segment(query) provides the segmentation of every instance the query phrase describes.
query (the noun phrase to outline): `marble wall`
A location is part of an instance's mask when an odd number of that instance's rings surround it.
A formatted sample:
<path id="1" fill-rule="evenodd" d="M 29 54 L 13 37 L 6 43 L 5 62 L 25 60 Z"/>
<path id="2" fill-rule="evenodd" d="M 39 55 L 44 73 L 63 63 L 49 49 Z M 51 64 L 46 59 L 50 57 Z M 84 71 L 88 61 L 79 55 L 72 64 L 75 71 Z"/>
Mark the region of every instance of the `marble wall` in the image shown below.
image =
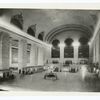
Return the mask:
<path id="1" fill-rule="evenodd" d="M 16 68 L 21 69 L 24 67 L 33 66 L 44 65 L 49 58 L 48 51 L 49 53 L 48 49 L 50 47 L 43 44 L 43 43 L 37 40 L 36 42 L 33 37 L 33 41 L 31 36 L 31 38 L 24 37 L 15 33 L 11 32 L 7 31 L 9 32 L 5 32 L 5 30 L 0 30 L 0 69 L 8 69 L 10 67 L 16 67 L 14 68 L 18 67 Z M 30 51 L 28 52 L 29 54 L 27 55 L 27 45 L 30 44 Z M 14 43 L 14 40 L 18 42 L 18 44 Z M 15 48 L 15 52 L 11 50 L 13 49 Z M 18 53 L 17 55 L 16 49 L 18 49 Z M 16 61 L 18 58 L 18 62 Z M 16 60 L 14 61 L 11 60 Z M 19 46 L 16 46 L 17 45 Z M 28 60 L 30 61 L 27 61 Z"/>
<path id="2" fill-rule="evenodd" d="M 100 65 L 100 30 L 99 30 L 92 44 L 91 43 L 92 47 L 91 50 L 92 48 L 92 53 L 94 53 L 90 55 L 94 55 L 92 57 L 92 62 L 97 63 L 99 63 Z"/>
<path id="3" fill-rule="evenodd" d="M 10 46 L 9 43 L 10 43 L 9 39 L 9 35 L 8 34 L 4 32 L 0 32 L 0 69 L 8 69 L 9 67 L 9 56 L 10 58 L 9 54 L 9 50 Z"/>

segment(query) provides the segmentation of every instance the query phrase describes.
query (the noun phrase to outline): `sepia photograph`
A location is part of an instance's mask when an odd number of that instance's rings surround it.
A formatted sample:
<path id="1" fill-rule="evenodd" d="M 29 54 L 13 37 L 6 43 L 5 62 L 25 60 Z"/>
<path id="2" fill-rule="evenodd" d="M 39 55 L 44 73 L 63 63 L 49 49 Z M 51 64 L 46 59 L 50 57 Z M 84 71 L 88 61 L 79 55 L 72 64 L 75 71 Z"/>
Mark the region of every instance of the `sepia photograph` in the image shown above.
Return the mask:
<path id="1" fill-rule="evenodd" d="M 100 92 L 100 10 L 70 9 L 36 9 L 30 8 L 32 9 L 22 8 L 0 8 L 0 91 L 6 91 L 4 92 L 15 91 L 21 91 L 28 92 L 26 91 L 35 92 L 91 92 Z"/>

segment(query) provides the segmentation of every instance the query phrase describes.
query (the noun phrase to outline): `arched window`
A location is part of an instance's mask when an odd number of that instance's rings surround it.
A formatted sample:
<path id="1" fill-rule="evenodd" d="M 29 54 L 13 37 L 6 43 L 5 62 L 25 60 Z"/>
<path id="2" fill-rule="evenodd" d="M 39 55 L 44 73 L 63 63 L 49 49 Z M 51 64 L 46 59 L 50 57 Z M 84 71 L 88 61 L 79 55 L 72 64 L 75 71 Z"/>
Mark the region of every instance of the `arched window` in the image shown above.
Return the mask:
<path id="1" fill-rule="evenodd" d="M 43 41 L 44 32 L 41 32 L 40 34 L 39 32 L 38 39 Z"/>
<path id="2" fill-rule="evenodd" d="M 35 38 L 35 32 L 29 27 L 27 31 L 28 34 L 34 36 Z"/>
<path id="3" fill-rule="evenodd" d="M 39 33 L 38 39 L 43 41 L 43 36 L 40 34 Z"/>
<path id="4" fill-rule="evenodd" d="M 73 39 L 69 38 L 68 37 L 65 41 L 65 45 L 66 45 L 64 48 L 64 58 L 73 58 L 74 56 L 74 49 L 72 45 Z"/>
<path id="5" fill-rule="evenodd" d="M 81 58 L 89 58 L 89 50 L 88 39 L 84 37 L 81 37 L 79 40 L 80 44 L 78 52 L 78 57 Z"/>
<path id="6" fill-rule="evenodd" d="M 28 27 L 27 32 L 28 34 L 35 37 L 36 31 L 36 24 L 34 25 L 32 25 Z"/>
<path id="7" fill-rule="evenodd" d="M 51 57 L 54 58 L 60 58 L 60 49 L 59 45 L 60 41 L 58 39 L 54 39 L 56 40 L 53 40 L 52 45 L 53 45 L 51 49 L 52 49 L 51 52 Z"/>
<path id="8" fill-rule="evenodd" d="M 18 13 L 20 14 L 14 15 L 11 19 L 11 23 L 21 29 L 23 29 L 23 18 L 22 13 Z"/>

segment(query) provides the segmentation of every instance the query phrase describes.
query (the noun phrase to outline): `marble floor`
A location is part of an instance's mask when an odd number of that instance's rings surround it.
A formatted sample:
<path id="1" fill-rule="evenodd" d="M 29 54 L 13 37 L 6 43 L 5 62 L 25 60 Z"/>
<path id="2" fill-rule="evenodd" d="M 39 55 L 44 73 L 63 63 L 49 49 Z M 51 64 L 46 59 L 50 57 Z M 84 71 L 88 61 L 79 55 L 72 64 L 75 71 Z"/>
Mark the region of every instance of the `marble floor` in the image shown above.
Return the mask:
<path id="1" fill-rule="evenodd" d="M 98 78 L 93 74 L 88 72 L 85 66 L 82 66 L 80 70 L 76 73 L 62 72 L 57 72 L 58 80 L 54 81 L 50 79 L 45 80 L 44 78 L 45 72 L 37 73 L 34 74 L 32 75 L 19 76 L 19 74 L 16 79 L 12 81 L 8 81 L 6 82 L 0 83 L 0 88 L 2 89 L 3 87 L 9 90 L 9 88 L 14 91 L 22 91 L 20 90 L 29 91 L 45 91 L 43 92 L 47 91 L 62 92 L 100 92 L 100 78 Z"/>

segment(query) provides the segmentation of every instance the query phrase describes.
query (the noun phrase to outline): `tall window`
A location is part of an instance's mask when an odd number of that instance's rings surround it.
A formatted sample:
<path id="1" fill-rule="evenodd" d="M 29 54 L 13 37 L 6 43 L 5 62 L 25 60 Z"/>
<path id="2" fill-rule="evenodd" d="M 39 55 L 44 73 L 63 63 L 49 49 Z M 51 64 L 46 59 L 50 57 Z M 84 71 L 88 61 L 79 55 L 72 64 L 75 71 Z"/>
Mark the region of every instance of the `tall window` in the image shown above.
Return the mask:
<path id="1" fill-rule="evenodd" d="M 52 58 L 60 58 L 60 48 L 58 47 L 52 47 Z"/>
<path id="2" fill-rule="evenodd" d="M 53 47 L 51 48 L 51 52 L 52 58 L 60 58 L 60 49 L 59 45 L 60 41 L 56 39 L 55 40 L 54 39 L 52 43 Z"/>
<path id="3" fill-rule="evenodd" d="M 64 58 L 73 58 L 74 56 L 74 49 L 72 45 L 73 39 L 69 38 L 68 37 L 65 41 L 66 47 L 65 45 L 64 52 Z"/>
<path id="4" fill-rule="evenodd" d="M 27 63 L 30 63 L 30 59 L 31 49 L 31 44 L 27 44 Z"/>
<path id="5" fill-rule="evenodd" d="M 79 46 L 78 55 L 79 58 L 89 58 L 89 50 L 88 39 L 84 37 L 81 37 L 79 40 L 79 41 L 81 45 Z"/>
<path id="6" fill-rule="evenodd" d="M 79 48 L 78 53 L 78 57 L 81 58 L 89 58 L 89 45 L 81 45 Z"/>
<path id="7" fill-rule="evenodd" d="M 64 49 L 64 58 L 73 58 L 74 56 L 74 48 L 71 46 L 66 46 Z"/>
<path id="8" fill-rule="evenodd" d="M 11 45 L 11 62 L 14 63 L 18 63 L 18 40 L 12 40 Z"/>

